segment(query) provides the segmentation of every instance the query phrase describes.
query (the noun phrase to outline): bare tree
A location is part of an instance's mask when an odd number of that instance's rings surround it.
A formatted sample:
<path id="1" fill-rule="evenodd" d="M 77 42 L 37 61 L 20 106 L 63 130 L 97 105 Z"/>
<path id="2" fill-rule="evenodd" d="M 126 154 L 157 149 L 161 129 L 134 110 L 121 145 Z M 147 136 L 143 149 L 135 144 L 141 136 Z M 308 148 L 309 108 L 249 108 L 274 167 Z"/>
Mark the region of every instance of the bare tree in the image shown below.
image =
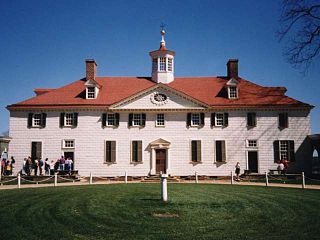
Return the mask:
<path id="1" fill-rule="evenodd" d="M 302 68 L 305 72 L 312 62 L 319 60 L 320 50 L 320 0 L 283 0 L 282 11 L 280 18 L 280 24 L 281 28 L 278 32 L 279 41 L 286 39 L 285 56 L 290 64 L 297 68 Z"/>

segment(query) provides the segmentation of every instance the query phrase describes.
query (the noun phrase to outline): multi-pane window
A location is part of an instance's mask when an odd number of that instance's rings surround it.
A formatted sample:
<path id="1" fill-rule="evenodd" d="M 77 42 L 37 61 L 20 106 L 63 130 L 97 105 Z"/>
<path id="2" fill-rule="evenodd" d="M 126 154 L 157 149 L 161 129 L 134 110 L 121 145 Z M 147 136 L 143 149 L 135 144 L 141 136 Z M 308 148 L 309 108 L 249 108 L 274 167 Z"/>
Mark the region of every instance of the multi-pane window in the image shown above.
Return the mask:
<path id="1" fill-rule="evenodd" d="M 216 162 L 226 162 L 226 152 L 225 141 L 223 140 L 219 140 L 215 141 L 215 148 Z"/>
<path id="2" fill-rule="evenodd" d="M 134 162 L 142 162 L 142 141 L 132 141 L 131 150 L 131 161 Z"/>
<path id="3" fill-rule="evenodd" d="M 106 155 L 105 156 L 105 161 L 108 163 L 112 163 L 116 162 L 116 141 L 106 141 L 105 150 Z"/>
<path id="4" fill-rule="evenodd" d="M 132 123 L 133 126 L 140 126 L 141 124 L 141 114 L 133 114 L 133 118 Z"/>
<path id="5" fill-rule="evenodd" d="M 288 160 L 288 141 L 280 141 L 280 160 Z"/>
<path id="6" fill-rule="evenodd" d="M 162 57 L 159 59 L 160 63 L 160 67 L 159 71 L 166 71 L 166 58 L 164 57 Z"/>
<path id="7" fill-rule="evenodd" d="M 74 114 L 72 113 L 66 113 L 65 116 L 65 126 L 73 126 L 74 120 Z"/>
<path id="8" fill-rule="evenodd" d="M 42 114 L 34 114 L 33 117 L 33 124 L 31 124 L 35 127 L 40 127 L 42 122 Z"/>
<path id="9" fill-rule="evenodd" d="M 168 71 L 170 71 L 171 72 L 173 68 L 172 65 L 173 67 L 173 59 L 172 58 L 168 58 Z"/>
<path id="10" fill-rule="evenodd" d="M 163 113 L 159 113 L 161 114 L 157 114 L 156 119 L 156 126 L 164 126 L 165 124 L 165 118 Z"/>
<path id="11" fill-rule="evenodd" d="M 95 87 L 87 87 L 87 98 L 90 99 L 94 99 L 95 97 Z"/>
<path id="12" fill-rule="evenodd" d="M 146 118 L 146 114 L 142 113 L 136 114 L 130 113 L 129 116 L 128 125 L 129 127 L 134 126 L 138 126 L 143 127 L 145 126 Z"/>
<path id="13" fill-rule="evenodd" d="M 290 140 L 281 140 L 279 141 L 274 141 L 273 146 L 274 144 L 274 161 L 277 162 L 281 161 L 282 160 L 286 160 L 291 161 L 291 162 L 295 160 L 295 156 L 294 141 Z"/>
<path id="14" fill-rule="evenodd" d="M 109 126 L 114 126 L 115 124 L 115 114 L 111 114 L 109 113 L 107 114 L 106 125 Z"/>
<path id="15" fill-rule="evenodd" d="M 194 162 L 200 162 L 201 160 L 201 141 L 199 140 L 192 140 L 191 143 L 191 161 Z"/>
<path id="16" fill-rule="evenodd" d="M 238 94 L 237 87 L 235 86 L 230 86 L 229 89 L 229 98 L 232 99 L 238 98 Z"/>
<path id="17" fill-rule="evenodd" d="M 74 140 L 64 140 L 63 143 L 63 148 L 74 148 L 75 147 L 74 142 Z"/>
<path id="18" fill-rule="evenodd" d="M 257 140 L 247 140 L 247 147 L 251 148 L 255 148 L 259 145 L 257 145 Z"/>
<path id="19" fill-rule="evenodd" d="M 215 126 L 223 126 L 224 124 L 224 114 L 222 113 L 216 113 L 215 116 Z"/>
<path id="20" fill-rule="evenodd" d="M 191 116 L 191 126 L 199 126 L 200 124 L 200 114 L 198 113 L 192 113 Z"/>
<path id="21" fill-rule="evenodd" d="M 158 59 L 156 58 L 155 57 L 152 61 L 152 71 L 154 72 L 158 71 Z"/>

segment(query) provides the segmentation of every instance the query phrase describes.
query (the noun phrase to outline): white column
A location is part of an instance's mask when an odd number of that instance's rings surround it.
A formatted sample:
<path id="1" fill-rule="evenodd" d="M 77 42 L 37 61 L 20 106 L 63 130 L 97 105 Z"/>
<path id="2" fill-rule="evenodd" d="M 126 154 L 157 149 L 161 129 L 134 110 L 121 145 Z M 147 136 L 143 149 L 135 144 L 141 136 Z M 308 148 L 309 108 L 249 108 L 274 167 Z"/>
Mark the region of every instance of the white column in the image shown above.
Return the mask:
<path id="1" fill-rule="evenodd" d="M 302 174 L 302 189 L 305 189 L 305 176 L 303 171 Z"/>
<path id="2" fill-rule="evenodd" d="M 152 154 L 151 159 L 151 173 L 152 175 L 156 174 L 156 153 L 154 148 L 152 148 L 151 151 L 151 156 Z"/>
<path id="3" fill-rule="evenodd" d="M 166 202 L 168 201 L 167 190 L 167 179 L 168 175 L 166 174 L 161 174 L 161 197 L 162 201 Z"/>

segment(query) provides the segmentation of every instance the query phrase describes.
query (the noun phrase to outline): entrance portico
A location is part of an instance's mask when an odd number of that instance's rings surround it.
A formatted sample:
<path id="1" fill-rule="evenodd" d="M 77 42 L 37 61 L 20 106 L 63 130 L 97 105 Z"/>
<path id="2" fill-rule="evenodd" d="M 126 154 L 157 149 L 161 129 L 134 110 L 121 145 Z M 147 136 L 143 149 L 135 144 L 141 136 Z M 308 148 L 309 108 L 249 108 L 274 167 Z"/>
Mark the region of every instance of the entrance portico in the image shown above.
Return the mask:
<path id="1" fill-rule="evenodd" d="M 150 175 L 160 174 L 160 172 L 168 174 L 170 174 L 170 145 L 171 143 L 163 139 L 160 138 L 150 143 L 151 153 L 151 164 Z"/>

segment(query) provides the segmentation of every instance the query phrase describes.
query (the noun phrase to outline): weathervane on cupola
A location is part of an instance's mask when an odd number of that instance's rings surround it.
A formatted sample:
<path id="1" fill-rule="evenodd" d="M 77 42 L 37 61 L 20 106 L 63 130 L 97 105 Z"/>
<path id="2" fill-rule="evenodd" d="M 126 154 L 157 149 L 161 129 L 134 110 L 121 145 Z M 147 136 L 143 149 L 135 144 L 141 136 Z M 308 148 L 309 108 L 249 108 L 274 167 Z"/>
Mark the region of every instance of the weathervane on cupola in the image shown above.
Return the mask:
<path id="1" fill-rule="evenodd" d="M 167 50 L 165 44 L 164 35 L 165 37 L 165 32 L 164 27 L 166 26 L 162 23 L 160 27 L 161 27 L 161 31 L 160 32 L 161 36 L 160 47 L 159 49 L 151 52 L 148 54 L 151 56 L 152 62 L 152 80 L 158 83 L 169 83 L 173 81 L 174 79 L 174 60 L 175 52 L 170 50 Z"/>

